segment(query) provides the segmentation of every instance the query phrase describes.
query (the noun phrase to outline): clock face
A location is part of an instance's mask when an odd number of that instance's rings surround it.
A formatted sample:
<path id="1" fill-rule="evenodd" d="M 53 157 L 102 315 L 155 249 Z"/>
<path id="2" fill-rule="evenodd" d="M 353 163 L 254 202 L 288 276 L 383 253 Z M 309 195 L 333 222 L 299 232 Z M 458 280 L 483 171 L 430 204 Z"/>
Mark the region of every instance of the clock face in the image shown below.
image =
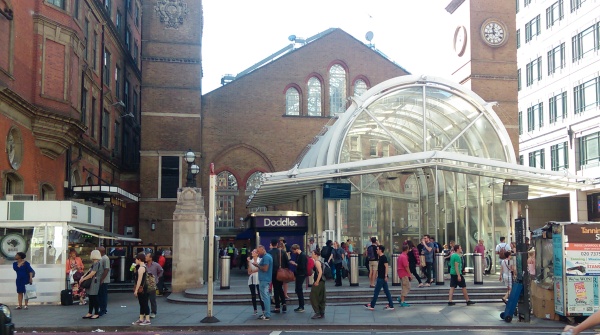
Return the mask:
<path id="1" fill-rule="evenodd" d="M 507 38 L 507 30 L 505 25 L 498 21 L 489 19 L 491 20 L 486 20 L 482 26 L 481 31 L 482 37 L 487 44 L 493 47 L 497 47 L 502 45 L 506 42 Z"/>

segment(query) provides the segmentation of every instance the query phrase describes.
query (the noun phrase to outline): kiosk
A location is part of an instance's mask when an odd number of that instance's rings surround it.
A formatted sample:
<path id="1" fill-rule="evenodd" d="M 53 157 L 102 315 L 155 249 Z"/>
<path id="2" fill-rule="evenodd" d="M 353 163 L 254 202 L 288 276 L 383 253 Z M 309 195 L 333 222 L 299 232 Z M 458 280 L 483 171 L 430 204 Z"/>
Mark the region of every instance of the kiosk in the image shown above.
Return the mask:
<path id="1" fill-rule="evenodd" d="M 37 287 L 37 299 L 30 301 L 34 303 L 60 303 L 60 291 L 66 287 L 66 263 L 69 247 L 74 248 L 82 259 L 86 269 L 89 267 L 91 250 L 100 245 L 101 239 L 108 239 L 135 242 L 139 242 L 139 239 L 120 235 L 104 231 L 104 209 L 72 201 L 0 201 L 0 298 L 4 303 L 17 304 L 17 296 L 15 282 L 16 275 L 12 268 L 16 252 L 24 252 L 27 256 L 26 260 L 30 262 L 36 273 L 34 281 Z"/>
<path id="2" fill-rule="evenodd" d="M 256 247 L 262 244 L 268 251 L 271 239 L 283 237 L 286 241 L 287 247 L 297 243 L 304 252 L 306 249 L 307 241 L 306 234 L 308 230 L 308 213 L 293 211 L 268 211 L 264 212 L 250 213 L 245 221 L 250 221 L 250 228 L 238 235 L 238 240 L 240 236 L 248 236 L 252 246 Z"/>

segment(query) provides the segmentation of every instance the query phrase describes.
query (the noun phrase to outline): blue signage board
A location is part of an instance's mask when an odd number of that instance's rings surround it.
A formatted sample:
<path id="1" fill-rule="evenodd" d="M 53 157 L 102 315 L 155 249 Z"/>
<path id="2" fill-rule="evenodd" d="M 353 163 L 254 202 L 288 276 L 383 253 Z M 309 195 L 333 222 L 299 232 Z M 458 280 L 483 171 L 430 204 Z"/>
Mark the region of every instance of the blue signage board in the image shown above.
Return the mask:
<path id="1" fill-rule="evenodd" d="M 308 221 L 306 216 L 258 216 L 254 218 L 255 229 L 259 230 L 264 229 L 289 230 L 307 230 L 307 221 Z"/>

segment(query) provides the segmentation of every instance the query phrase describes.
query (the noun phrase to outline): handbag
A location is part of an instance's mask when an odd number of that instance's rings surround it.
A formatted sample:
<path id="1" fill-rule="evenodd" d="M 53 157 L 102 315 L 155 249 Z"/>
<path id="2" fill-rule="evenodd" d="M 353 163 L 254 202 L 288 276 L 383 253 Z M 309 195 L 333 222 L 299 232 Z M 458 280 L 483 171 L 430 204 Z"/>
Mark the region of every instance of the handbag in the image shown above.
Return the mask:
<path id="1" fill-rule="evenodd" d="M 29 285 L 25 285 L 26 292 L 25 293 L 25 298 L 28 300 L 37 298 L 36 285 L 32 284 L 27 284 Z"/>
<path id="2" fill-rule="evenodd" d="M 281 266 L 281 262 L 282 254 L 280 249 L 279 263 L 279 267 L 276 274 L 276 278 L 277 280 L 285 283 L 294 282 L 295 280 L 295 276 L 293 272 L 288 268 L 282 268 Z"/>

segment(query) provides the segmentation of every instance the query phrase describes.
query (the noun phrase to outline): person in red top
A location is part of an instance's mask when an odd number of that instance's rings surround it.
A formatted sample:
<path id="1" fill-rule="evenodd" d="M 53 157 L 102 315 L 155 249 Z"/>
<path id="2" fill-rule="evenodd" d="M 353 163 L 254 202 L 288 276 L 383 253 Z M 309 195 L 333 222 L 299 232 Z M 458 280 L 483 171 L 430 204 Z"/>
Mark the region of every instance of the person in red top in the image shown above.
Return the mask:
<path id="1" fill-rule="evenodd" d="M 409 261 L 408 257 L 409 247 L 408 245 L 403 245 L 402 251 L 397 260 L 397 273 L 399 278 L 401 279 L 402 287 L 401 295 L 398 299 L 401 307 L 409 307 L 410 305 L 404 301 L 410 290 L 411 270 L 409 266 Z"/>
<path id="2" fill-rule="evenodd" d="M 484 241 L 481 239 L 480 239 L 474 250 L 475 253 L 478 253 L 482 255 L 481 260 L 481 268 L 485 271 L 486 268 L 487 270 L 487 267 L 485 255 L 485 250 Z"/>

